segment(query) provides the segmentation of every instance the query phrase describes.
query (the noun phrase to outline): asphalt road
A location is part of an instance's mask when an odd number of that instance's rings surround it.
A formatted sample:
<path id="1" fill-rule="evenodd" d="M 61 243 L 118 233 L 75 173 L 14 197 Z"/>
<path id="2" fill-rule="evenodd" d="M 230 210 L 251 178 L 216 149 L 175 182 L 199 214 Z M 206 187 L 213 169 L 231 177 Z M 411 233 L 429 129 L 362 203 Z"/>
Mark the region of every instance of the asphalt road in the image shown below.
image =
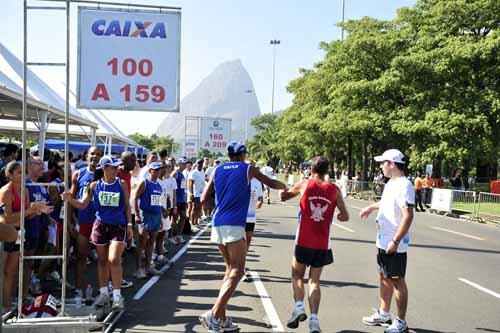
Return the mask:
<path id="1" fill-rule="evenodd" d="M 407 318 L 411 332 L 422 333 L 479 332 L 500 332 L 500 228 L 424 213 L 417 213 L 411 231 L 411 243 L 408 255 L 407 280 L 410 298 Z M 147 286 L 139 290 L 140 284 L 126 294 L 128 300 L 125 312 L 114 332 L 206 332 L 197 320 L 198 315 L 210 309 L 217 295 L 224 268 L 222 259 L 216 247 L 209 242 L 210 229 L 200 232 L 184 252 L 178 254 L 176 263 L 157 280 L 146 281 Z M 270 205 L 266 205 L 259 211 L 254 244 L 248 254 L 247 267 L 252 271 L 254 282 L 241 282 L 229 306 L 229 313 L 239 325 L 242 332 L 263 332 L 284 331 L 309 332 L 307 322 L 296 330 L 286 330 L 286 322 L 294 306 L 290 283 L 290 265 L 293 251 L 299 202 L 280 203 L 275 201 Z M 361 321 L 362 316 L 370 314 L 378 305 L 378 290 L 375 239 L 376 230 L 373 216 L 366 220 L 358 218 L 359 208 L 366 206 L 366 202 L 349 199 L 348 204 L 351 215 L 351 221 L 333 226 L 333 246 L 335 263 L 325 268 L 322 277 L 322 298 L 319 316 L 323 332 L 384 332 L 382 327 L 367 327 Z M 182 247 L 176 246 L 169 255 L 173 256 Z"/>

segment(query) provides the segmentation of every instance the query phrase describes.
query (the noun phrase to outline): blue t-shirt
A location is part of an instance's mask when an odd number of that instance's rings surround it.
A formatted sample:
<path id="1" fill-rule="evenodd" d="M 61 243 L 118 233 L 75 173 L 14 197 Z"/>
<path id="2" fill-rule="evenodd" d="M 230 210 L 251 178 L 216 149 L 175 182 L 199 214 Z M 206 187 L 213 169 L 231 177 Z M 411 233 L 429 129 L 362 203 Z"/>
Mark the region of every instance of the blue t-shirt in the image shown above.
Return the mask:
<path id="1" fill-rule="evenodd" d="M 177 203 L 184 203 L 187 201 L 187 197 L 186 188 L 187 188 L 186 181 L 187 181 L 184 176 L 183 173 L 177 170 L 176 173 L 177 175 L 176 180 L 177 184 L 176 195 L 176 199 Z"/>
<path id="2" fill-rule="evenodd" d="M 249 164 L 242 162 L 228 162 L 219 166 L 215 171 L 214 186 L 215 184 L 215 202 L 216 208 L 213 220 L 213 226 L 222 226 L 226 225 L 245 227 L 250 197 L 250 184 L 248 176 Z"/>
<path id="3" fill-rule="evenodd" d="M 78 186 L 77 199 L 80 200 L 84 197 L 84 195 L 87 190 L 88 186 L 93 182 L 94 176 L 94 172 L 89 171 L 87 167 L 82 167 L 84 168 L 79 169 L 79 175 L 77 180 Z M 93 223 L 96 218 L 96 210 L 93 202 L 91 201 L 88 206 L 84 209 L 78 209 L 78 224 L 84 224 Z"/>
<path id="4" fill-rule="evenodd" d="M 43 215 L 37 215 L 33 217 L 25 220 L 25 237 L 28 239 L 38 239 L 40 236 L 40 230 L 43 223 L 47 223 L 47 217 Z M 29 194 L 29 202 L 45 201 L 49 201 L 47 189 L 42 186 L 27 186 Z M 26 184 L 33 183 L 30 178 L 25 179 Z"/>
<path id="5" fill-rule="evenodd" d="M 124 194 L 119 178 L 117 176 L 112 184 L 107 184 L 102 178 L 97 182 L 93 197 L 94 205 L 96 209 L 96 216 L 97 220 L 105 224 L 118 225 L 126 225 L 125 201 Z"/>
<path id="6" fill-rule="evenodd" d="M 161 214 L 162 210 L 162 196 L 163 194 L 161 185 L 157 182 L 154 182 L 147 178 L 145 181 L 145 186 L 144 191 L 140 197 L 140 204 L 139 206 L 141 210 L 147 213 L 156 214 Z"/>

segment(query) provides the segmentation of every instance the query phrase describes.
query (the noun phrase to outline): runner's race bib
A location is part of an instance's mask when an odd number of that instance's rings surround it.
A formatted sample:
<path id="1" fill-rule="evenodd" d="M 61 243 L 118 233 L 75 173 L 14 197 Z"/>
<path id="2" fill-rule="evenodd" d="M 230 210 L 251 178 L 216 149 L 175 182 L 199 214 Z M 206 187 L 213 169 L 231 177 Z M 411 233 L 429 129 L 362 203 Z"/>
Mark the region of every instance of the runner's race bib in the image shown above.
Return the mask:
<path id="1" fill-rule="evenodd" d="M 65 213 L 64 208 L 64 203 L 61 207 L 59 218 L 59 219 L 63 220 L 64 218 L 64 211 Z"/>
<path id="2" fill-rule="evenodd" d="M 151 197 L 151 206 L 162 206 L 162 196 L 160 195 L 152 194 Z"/>
<path id="3" fill-rule="evenodd" d="M 120 193 L 118 192 L 112 192 L 103 191 L 99 192 L 99 202 L 101 206 L 116 207 L 120 206 L 119 205 L 120 197 Z"/>
<path id="4" fill-rule="evenodd" d="M 186 189 L 187 188 L 186 183 L 186 179 L 182 179 L 184 180 L 181 180 L 181 189 Z"/>

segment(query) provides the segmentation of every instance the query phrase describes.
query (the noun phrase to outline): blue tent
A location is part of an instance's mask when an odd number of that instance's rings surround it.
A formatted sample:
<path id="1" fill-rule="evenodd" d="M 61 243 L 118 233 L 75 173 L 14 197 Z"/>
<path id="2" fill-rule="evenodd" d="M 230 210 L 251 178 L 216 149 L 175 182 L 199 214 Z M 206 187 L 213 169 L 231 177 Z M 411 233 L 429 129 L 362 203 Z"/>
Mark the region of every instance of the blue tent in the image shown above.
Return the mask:
<path id="1" fill-rule="evenodd" d="M 81 153 L 91 147 L 91 144 L 88 142 L 68 141 L 69 150 L 75 153 Z M 45 147 L 48 149 L 64 150 L 65 146 L 64 140 L 49 139 L 45 141 Z M 112 144 L 112 153 L 116 153 L 118 154 L 122 153 L 125 149 L 125 145 Z M 138 154 L 142 155 L 147 153 L 149 150 L 143 147 L 138 147 Z M 97 147 L 104 151 L 104 143 L 97 143 Z M 127 150 L 135 153 L 135 147 L 128 146 Z M 31 150 L 35 151 L 38 149 L 38 145 L 36 145 L 31 148 Z"/>

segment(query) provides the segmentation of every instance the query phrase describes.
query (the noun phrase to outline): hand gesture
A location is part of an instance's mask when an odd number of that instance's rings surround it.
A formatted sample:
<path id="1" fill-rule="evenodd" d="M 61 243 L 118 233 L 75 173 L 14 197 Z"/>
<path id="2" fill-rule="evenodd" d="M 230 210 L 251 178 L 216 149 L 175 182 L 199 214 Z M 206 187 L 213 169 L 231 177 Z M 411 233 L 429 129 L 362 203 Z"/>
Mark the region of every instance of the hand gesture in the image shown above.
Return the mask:
<path id="1" fill-rule="evenodd" d="M 69 201 L 72 197 L 72 195 L 70 191 L 67 191 L 61 194 L 61 196 L 62 200 L 67 201 Z"/>
<path id="2" fill-rule="evenodd" d="M 372 213 L 373 209 L 371 206 L 367 206 L 369 207 L 366 207 L 360 211 L 359 216 L 362 218 L 368 218 L 368 216 Z"/>
<path id="3" fill-rule="evenodd" d="M 345 214 L 341 212 L 337 214 L 337 220 L 344 222 L 348 221 L 349 219 L 349 218 L 348 214 Z"/>
<path id="4" fill-rule="evenodd" d="M 386 250 L 387 255 L 388 254 L 391 254 L 396 252 L 398 247 L 395 243 L 394 241 L 390 241 Z"/>

